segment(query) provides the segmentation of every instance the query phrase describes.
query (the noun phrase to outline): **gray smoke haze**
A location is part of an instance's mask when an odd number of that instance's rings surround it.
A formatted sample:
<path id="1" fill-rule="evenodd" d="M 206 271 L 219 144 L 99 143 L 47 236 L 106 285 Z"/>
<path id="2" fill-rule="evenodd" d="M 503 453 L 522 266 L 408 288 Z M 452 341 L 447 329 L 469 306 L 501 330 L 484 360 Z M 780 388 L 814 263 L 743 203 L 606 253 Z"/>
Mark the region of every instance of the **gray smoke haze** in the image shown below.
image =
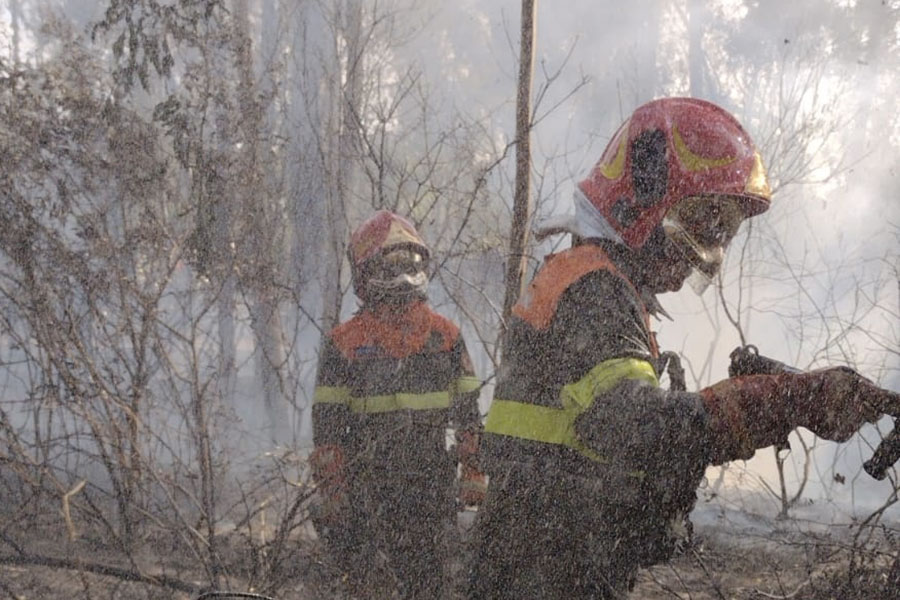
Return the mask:
<path id="1" fill-rule="evenodd" d="M 538 121 L 534 130 L 536 218 L 570 211 L 574 184 L 587 173 L 624 117 L 642 103 L 665 95 L 697 95 L 718 102 L 740 118 L 761 149 L 778 191 L 772 208 L 735 242 L 723 276 L 725 305 L 740 318 L 746 338 L 770 356 L 804 368 L 850 363 L 886 387 L 900 389 L 900 290 L 897 283 L 900 270 L 900 121 L 895 100 L 900 94 L 900 6 L 898 2 L 735 0 L 635 0 L 623 3 L 539 0 L 536 81 Z M 449 126 L 459 114 L 479 123 L 499 148 L 512 141 L 520 2 L 508 0 L 397 1 L 397 27 L 406 42 L 383 50 L 395 73 L 414 65 L 442 111 L 438 127 Z M 699 299 L 688 290 L 661 298 L 674 320 L 657 323 L 662 346 L 682 352 L 698 386 L 724 378 L 728 352 L 742 341 L 712 289 Z M 815 494 L 843 503 L 882 499 L 889 487 L 856 475 L 870 450 L 861 438 L 841 446 L 819 442 Z M 0 9 L 0 54 L 12 56 L 14 11 L 20 28 L 16 43 L 21 60 L 33 60 L 40 51 L 39 21 L 54 6 L 83 28 L 102 14 L 103 2 L 86 0 L 57 3 L 20 0 Z M 509 223 L 511 161 L 507 160 L 493 177 L 501 229 Z M 492 365 L 475 339 L 470 319 L 445 299 L 439 306 L 462 321 L 483 378 L 491 376 Z M 305 298 L 312 315 L 321 312 L 318 295 L 329 272 L 319 271 Z M 745 469 L 772 479 L 771 451 L 763 451 Z M 303 331 L 302 360 L 313 360 L 319 334 L 312 328 Z M 293 419 L 302 441 L 309 441 L 308 414 Z M 356 308 L 344 274 L 343 316 Z M 246 362 L 254 349 L 245 338 L 239 346 L 239 359 Z M 260 29 L 267 2 L 251 2 Z M 845 488 L 832 484 L 836 472 L 855 477 Z M 241 385 L 251 387 L 255 373 L 249 367 L 241 372 Z M 308 364 L 302 386 L 307 397 L 314 369 Z M 240 416 L 253 419 L 260 413 L 244 405 Z M 550 245 L 535 248 L 535 265 Z M 740 485 L 760 487 L 746 476 Z M 877 439 L 869 429 L 863 437 L 871 442 Z M 357 223 L 363 211 L 347 218 Z"/>
<path id="2" fill-rule="evenodd" d="M 740 297 L 745 338 L 770 356 L 806 368 L 850 363 L 888 388 L 900 388 L 900 290 L 897 285 L 900 248 L 899 162 L 900 128 L 895 99 L 900 91 L 900 32 L 897 2 L 657 2 L 605 3 L 570 1 L 538 3 L 536 89 L 549 84 L 537 112 L 560 105 L 535 126 L 535 172 L 544 186 L 538 190 L 539 215 L 570 211 L 573 184 L 586 174 L 625 115 L 642 103 L 663 95 L 691 95 L 698 89 L 736 114 L 760 146 L 778 189 L 771 210 L 755 222 L 747 253 L 754 275 L 739 280 L 740 240 L 735 241 L 724 277 L 724 296 L 733 312 Z M 442 89 L 465 110 L 490 114 L 497 105 L 504 108 L 492 121 L 506 139 L 511 139 L 519 3 L 472 1 L 443 6 L 430 25 L 440 31 L 438 44 L 417 46 L 417 52 L 434 52 L 458 73 Z M 726 376 L 727 354 L 741 342 L 736 329 L 730 325 L 712 289 L 701 300 L 688 290 L 661 299 L 676 320 L 659 323 L 660 343 L 683 353 L 702 386 Z M 862 476 L 843 487 L 834 485 L 834 474 L 855 475 L 878 436 L 872 429 L 845 445 L 818 442 L 815 496 L 862 506 L 880 502 L 891 486 Z M 774 460 L 767 449 L 745 467 L 773 481 Z M 691 34 L 698 36 L 701 56 L 692 55 Z M 438 58 L 425 61 L 430 72 L 442 70 Z M 746 476 L 741 485 L 760 486 Z M 690 80 L 698 72 L 703 81 Z"/>

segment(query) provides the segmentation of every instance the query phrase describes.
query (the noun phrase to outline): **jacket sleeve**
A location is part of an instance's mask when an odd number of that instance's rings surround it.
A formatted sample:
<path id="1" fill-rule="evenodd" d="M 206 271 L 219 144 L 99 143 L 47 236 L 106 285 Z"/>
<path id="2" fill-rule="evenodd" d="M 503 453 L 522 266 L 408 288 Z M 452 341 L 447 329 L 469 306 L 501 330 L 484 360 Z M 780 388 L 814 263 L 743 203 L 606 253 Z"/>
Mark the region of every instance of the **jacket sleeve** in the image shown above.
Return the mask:
<path id="1" fill-rule="evenodd" d="M 710 437 L 706 412 L 701 396 L 695 393 L 669 391 L 659 387 L 655 364 L 654 342 L 646 322 L 643 306 L 632 287 L 612 273 L 599 271 L 588 275 L 569 288 L 560 301 L 554 326 L 563 349 L 560 359 L 568 370 L 582 376 L 566 386 L 585 410 L 575 421 L 576 436 L 594 452 L 625 470 L 656 474 L 668 478 L 682 472 L 701 473 L 710 458 Z"/>
<path id="2" fill-rule="evenodd" d="M 842 398 L 855 398 L 844 389 L 863 385 L 841 370 L 805 374 L 757 375 L 729 378 L 696 393 L 663 390 L 652 377 L 638 377 L 640 370 L 648 374 L 653 364 L 652 341 L 633 291 L 610 272 L 597 272 L 583 278 L 567 291 L 558 308 L 557 328 L 562 350 L 560 363 L 577 372 L 596 375 L 593 383 L 603 380 L 606 385 L 590 387 L 594 391 L 582 402 L 588 407 L 576 422 L 576 434 L 594 451 L 607 458 L 621 458 L 630 468 L 652 471 L 659 468 L 674 476 L 681 470 L 753 457 L 756 450 L 783 442 L 796 426 L 805 426 L 832 440 L 847 436 L 840 426 L 832 426 L 829 415 L 851 432 L 871 416 Z"/>
<path id="3" fill-rule="evenodd" d="M 872 384 L 848 369 L 834 368 L 800 374 L 750 375 L 725 379 L 696 393 L 669 391 L 640 381 L 624 379 L 607 392 L 598 395 L 589 409 L 576 422 L 577 434 L 596 452 L 606 457 L 621 457 L 630 467 L 675 476 L 678 469 L 695 469 L 701 466 L 750 459 L 758 449 L 786 442 L 791 431 L 802 425 L 827 440 L 844 441 L 865 423 L 876 420 L 879 413 L 863 400 L 875 395 Z"/>
<path id="4" fill-rule="evenodd" d="M 319 360 L 312 412 L 313 422 L 313 440 L 316 447 L 333 445 L 345 447 L 350 431 L 350 413 L 348 404 L 350 392 L 350 364 L 337 349 L 329 336 L 324 341 Z"/>

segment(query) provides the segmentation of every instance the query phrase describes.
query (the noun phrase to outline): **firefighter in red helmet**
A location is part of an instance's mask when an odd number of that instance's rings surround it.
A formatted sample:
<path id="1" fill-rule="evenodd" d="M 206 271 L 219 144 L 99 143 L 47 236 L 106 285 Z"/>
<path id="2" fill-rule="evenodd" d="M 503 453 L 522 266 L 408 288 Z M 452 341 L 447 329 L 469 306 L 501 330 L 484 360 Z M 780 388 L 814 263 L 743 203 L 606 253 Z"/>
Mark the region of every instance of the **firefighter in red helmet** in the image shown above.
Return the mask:
<path id="1" fill-rule="evenodd" d="M 469 581 L 471 598 L 620 598 L 632 587 L 637 569 L 669 558 L 695 501 L 696 488 L 707 465 L 751 457 L 756 449 L 783 442 L 791 430 L 803 425 L 826 439 L 844 440 L 864 422 L 878 416 L 857 399 L 875 387 L 849 369 L 830 369 L 813 373 L 731 378 L 696 393 L 660 389 L 658 382 L 661 360 L 648 317 L 661 310 L 654 296 L 692 281 L 699 290 L 716 273 L 728 244 L 744 220 L 768 209 L 771 193 L 760 156 L 746 132 L 730 114 L 714 104 L 690 98 L 666 98 L 640 106 L 616 133 L 597 165 L 576 188 L 576 217 L 550 222 L 543 233 L 572 233 L 574 247 L 547 257 L 514 312 L 506 334 L 503 359 L 480 450 L 491 485 L 476 524 L 476 549 Z"/>
<path id="2" fill-rule="evenodd" d="M 349 249 L 353 285 L 363 307 L 350 319 L 326 335 L 321 352 L 313 408 L 314 451 L 309 460 L 323 500 L 313 521 L 358 595 L 380 595 L 380 584 L 398 587 L 402 598 L 437 598 L 442 592 L 448 535 L 455 530 L 455 501 L 457 459 L 469 481 L 464 481 L 464 502 L 478 502 L 478 487 L 483 495 L 484 477 L 477 469 L 477 444 L 481 419 L 477 404 L 480 383 L 475 376 L 458 326 L 431 310 L 426 303 L 430 250 L 408 219 L 380 210 L 353 233 Z M 452 427 L 457 433 L 456 457 L 447 452 L 446 431 Z"/>

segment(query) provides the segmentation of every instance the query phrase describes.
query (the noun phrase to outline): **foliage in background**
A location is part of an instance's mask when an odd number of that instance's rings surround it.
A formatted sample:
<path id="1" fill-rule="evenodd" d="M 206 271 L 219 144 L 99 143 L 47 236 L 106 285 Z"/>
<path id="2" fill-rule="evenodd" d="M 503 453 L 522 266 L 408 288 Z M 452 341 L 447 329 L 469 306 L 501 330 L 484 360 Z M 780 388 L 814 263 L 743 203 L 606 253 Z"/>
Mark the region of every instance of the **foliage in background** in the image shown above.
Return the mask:
<path id="1" fill-rule="evenodd" d="M 442 21 L 443 2 L 405 0 L 380 3 L 307 0 L 300 2 L 115 0 L 81 5 L 103 8 L 82 36 L 61 16 L 47 15 L 40 31 L 36 6 L 12 2 L 15 53 L 0 59 L 0 359 L 4 394 L 0 402 L 1 561 L 64 566 L 186 591 L 229 584 L 278 592 L 297 585 L 318 560 L 307 531 L 312 494 L 303 460 L 309 432 L 309 399 L 319 333 L 354 308 L 344 258 L 347 232 L 375 208 L 409 214 L 435 247 L 434 302 L 461 323 L 485 380 L 496 370 L 511 198 L 515 43 L 506 40 L 517 18 L 499 3 L 461 3 L 451 23 Z M 889 386 L 897 384 L 900 310 L 897 242 L 896 175 L 877 172 L 877 153 L 896 153 L 900 132 L 888 75 L 899 64 L 895 3 L 835 5 L 813 15 L 800 15 L 776 3 L 644 2 L 613 14 L 591 2 L 590 14 L 610 27 L 595 39 L 577 39 L 579 10 L 539 12 L 533 167 L 537 216 L 568 209 L 568 196 L 624 113 L 655 95 L 694 94 L 717 100 L 737 114 L 759 141 L 780 194 L 773 210 L 735 241 L 717 298 L 704 297 L 705 311 L 696 315 L 696 297 L 663 334 L 687 354 L 696 385 L 714 381 L 736 339 L 771 343 L 777 357 L 802 367 L 845 362 Z M 743 508 L 787 517 L 804 513 L 814 481 L 838 507 L 844 479 L 862 484 L 858 467 L 879 435 L 870 432 L 837 451 L 805 435 L 770 476 L 739 464 L 713 475 L 701 498 L 725 494 L 727 479 L 772 492 L 773 506 Z M 857 574 L 884 559 L 864 535 L 850 545 Z M 878 491 L 880 507 L 857 530 L 871 532 L 897 497 L 897 479 Z M 66 539 L 57 549 L 39 545 L 35 531 Z M 532 270 L 548 247 L 529 248 Z M 580 56 L 592 79 L 574 67 Z M 853 220 L 863 209 L 879 218 Z"/>

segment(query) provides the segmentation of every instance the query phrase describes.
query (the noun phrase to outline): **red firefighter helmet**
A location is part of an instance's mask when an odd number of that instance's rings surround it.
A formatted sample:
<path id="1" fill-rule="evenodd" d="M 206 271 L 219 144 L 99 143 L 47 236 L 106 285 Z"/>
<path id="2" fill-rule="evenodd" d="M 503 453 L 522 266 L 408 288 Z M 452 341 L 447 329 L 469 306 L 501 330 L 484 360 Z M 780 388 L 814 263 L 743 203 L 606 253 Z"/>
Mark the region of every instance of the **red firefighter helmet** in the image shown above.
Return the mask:
<path id="1" fill-rule="evenodd" d="M 423 295 L 428 281 L 426 270 L 431 251 L 411 222 L 405 218 L 386 210 L 380 210 L 362 224 L 352 233 L 348 250 L 354 288 L 358 296 L 365 301 L 374 300 L 376 295 L 387 299 L 408 297 L 415 294 Z"/>
<path id="2" fill-rule="evenodd" d="M 738 208 L 742 219 L 758 214 L 769 208 L 771 192 L 761 158 L 749 136 L 731 114 L 711 102 L 689 98 L 664 98 L 640 106 L 619 129 L 587 178 L 578 184 L 579 189 L 625 243 L 633 249 L 641 248 L 673 207 L 683 200 L 693 198 L 695 209 L 703 204 L 702 198 L 715 199 Z"/>

